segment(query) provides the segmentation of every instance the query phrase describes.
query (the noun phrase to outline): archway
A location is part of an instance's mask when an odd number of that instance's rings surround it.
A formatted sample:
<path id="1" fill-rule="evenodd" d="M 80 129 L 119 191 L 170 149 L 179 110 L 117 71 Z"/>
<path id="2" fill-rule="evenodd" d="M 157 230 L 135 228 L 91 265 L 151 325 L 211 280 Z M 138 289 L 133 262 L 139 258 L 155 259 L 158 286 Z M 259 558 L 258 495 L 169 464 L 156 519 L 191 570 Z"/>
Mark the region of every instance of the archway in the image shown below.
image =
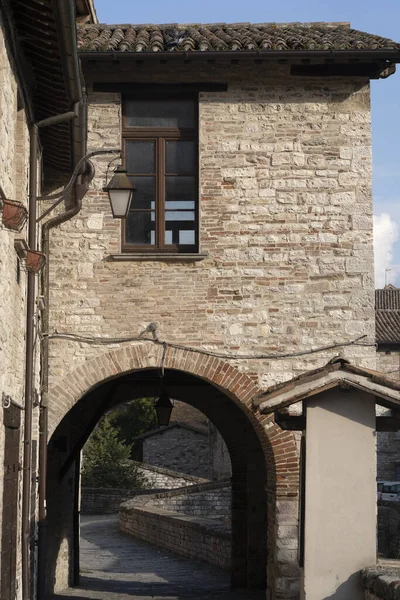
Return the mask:
<path id="1" fill-rule="evenodd" d="M 285 490 L 286 495 L 296 496 L 297 474 L 297 463 L 295 443 L 291 432 L 281 432 L 270 417 L 266 419 L 251 410 L 251 398 L 260 391 L 253 380 L 224 361 L 192 352 L 171 350 L 164 357 L 165 379 L 172 397 L 190 404 L 205 414 L 218 429 L 228 447 L 232 464 L 232 587 L 259 588 L 265 586 L 273 593 L 276 583 L 276 540 L 277 536 L 276 499 L 277 486 Z M 142 397 L 156 396 L 159 391 L 159 371 L 162 358 L 162 348 L 141 346 L 116 350 L 86 362 L 54 389 L 59 401 L 50 403 L 49 411 L 50 431 L 47 496 L 49 541 L 47 557 L 48 589 L 60 589 L 74 583 L 73 575 L 76 571 L 77 541 L 73 507 L 76 506 L 76 462 L 81 448 L 102 414 L 120 403 Z"/>

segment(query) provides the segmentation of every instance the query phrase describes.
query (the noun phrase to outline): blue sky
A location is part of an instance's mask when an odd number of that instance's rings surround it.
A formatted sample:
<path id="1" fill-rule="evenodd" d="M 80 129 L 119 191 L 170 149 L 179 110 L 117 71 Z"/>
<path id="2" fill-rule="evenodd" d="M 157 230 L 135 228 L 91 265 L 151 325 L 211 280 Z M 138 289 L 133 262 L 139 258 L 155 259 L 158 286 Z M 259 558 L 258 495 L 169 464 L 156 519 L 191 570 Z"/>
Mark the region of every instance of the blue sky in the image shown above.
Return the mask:
<path id="1" fill-rule="evenodd" d="M 99 20 L 103 23 L 179 23 L 252 22 L 343 21 L 350 22 L 354 28 L 400 41 L 400 0 L 302 0 L 289 0 L 279 3 L 268 3 L 263 0 L 203 0 L 199 2 L 176 0 L 152 0 L 144 3 L 135 0 L 95 0 Z M 374 212 L 376 216 L 376 283 L 378 288 L 383 284 L 385 267 L 393 268 L 387 275 L 389 282 L 400 285 L 400 241 L 396 241 L 400 233 L 400 66 L 399 72 L 387 79 L 372 82 L 373 175 Z"/>

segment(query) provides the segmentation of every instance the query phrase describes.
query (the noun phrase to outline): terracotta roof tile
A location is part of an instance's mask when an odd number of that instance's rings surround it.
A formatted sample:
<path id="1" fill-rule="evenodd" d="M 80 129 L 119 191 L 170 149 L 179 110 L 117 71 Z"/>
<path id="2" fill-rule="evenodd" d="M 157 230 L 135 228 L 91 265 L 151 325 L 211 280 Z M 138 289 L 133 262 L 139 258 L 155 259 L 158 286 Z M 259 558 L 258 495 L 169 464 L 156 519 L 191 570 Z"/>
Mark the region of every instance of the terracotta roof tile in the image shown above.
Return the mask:
<path id="1" fill-rule="evenodd" d="M 400 51 L 400 45 L 392 40 L 353 29 L 347 23 L 275 24 L 251 24 L 247 23 L 233 24 L 220 23 L 203 25 L 199 24 L 183 25 L 174 24 L 160 25 L 101 25 L 95 24 L 78 26 L 78 41 L 81 52 L 133 52 L 182 51 L 186 52 L 227 51 L 309 51 L 318 50 L 322 51 L 337 50 L 351 51 L 368 50 L 389 50 Z"/>
<path id="2" fill-rule="evenodd" d="M 375 306 L 376 328 L 376 340 L 378 344 L 400 344 L 400 289 L 390 285 L 384 288 L 375 291 Z"/>
<path id="3" fill-rule="evenodd" d="M 400 344 L 400 310 L 381 309 L 377 309 L 375 313 L 376 315 L 376 340 L 378 344 L 382 344 L 395 343 Z"/>

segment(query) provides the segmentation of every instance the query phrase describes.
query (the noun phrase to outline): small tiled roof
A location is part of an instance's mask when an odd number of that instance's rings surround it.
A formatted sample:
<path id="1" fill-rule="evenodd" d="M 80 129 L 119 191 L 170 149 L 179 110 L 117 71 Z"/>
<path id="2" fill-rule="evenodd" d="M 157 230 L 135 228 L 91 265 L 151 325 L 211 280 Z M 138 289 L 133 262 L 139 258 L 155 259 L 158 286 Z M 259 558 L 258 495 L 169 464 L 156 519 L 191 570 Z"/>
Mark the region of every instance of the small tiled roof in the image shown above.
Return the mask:
<path id="1" fill-rule="evenodd" d="M 400 408 L 400 382 L 377 371 L 353 365 L 347 360 L 341 357 L 335 357 L 324 366 L 301 374 L 289 381 L 270 386 L 266 391 L 252 398 L 253 407 L 264 413 L 270 413 L 309 398 L 317 394 L 337 386 L 343 385 L 362 389 L 368 393 L 375 395 L 379 399 L 378 403 L 389 408 L 394 407 Z"/>
<path id="2" fill-rule="evenodd" d="M 270 23 L 258 24 L 241 23 L 235 24 L 218 23 L 204 25 L 200 24 L 182 25 L 175 24 L 159 25 L 101 25 L 97 24 L 78 26 L 78 40 L 80 51 L 87 52 L 140 52 L 179 51 L 183 52 L 230 51 L 358 51 L 366 50 L 370 51 L 381 50 L 400 51 L 400 45 L 389 39 L 352 29 L 348 23 L 317 23 L 303 24 L 299 23 L 281 24 Z"/>
<path id="3" fill-rule="evenodd" d="M 400 344 L 400 289 L 388 284 L 384 289 L 375 290 L 375 305 L 376 327 L 376 340 L 378 344 Z"/>

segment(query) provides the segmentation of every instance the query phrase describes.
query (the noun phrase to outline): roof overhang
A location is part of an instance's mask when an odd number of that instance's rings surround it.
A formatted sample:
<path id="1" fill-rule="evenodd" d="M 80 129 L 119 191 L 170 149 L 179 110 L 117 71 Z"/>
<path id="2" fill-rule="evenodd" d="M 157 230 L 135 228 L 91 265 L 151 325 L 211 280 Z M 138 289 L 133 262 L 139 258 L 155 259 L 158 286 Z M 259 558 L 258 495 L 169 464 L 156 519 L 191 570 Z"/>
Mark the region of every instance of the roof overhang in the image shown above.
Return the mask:
<path id="1" fill-rule="evenodd" d="M 16 65 L 20 87 L 30 123 L 37 122 L 59 114 L 74 110 L 81 115 L 69 123 L 62 123 L 43 129 L 40 134 L 44 163 L 60 171 L 70 171 L 84 153 L 86 140 L 85 131 L 85 111 L 77 108 L 83 100 L 82 83 L 77 46 L 75 22 L 75 0 L 8 0 L 1 5 L 8 35 L 8 40 Z"/>
<path id="2" fill-rule="evenodd" d="M 320 369 L 306 373 L 286 383 L 275 386 L 253 399 L 253 406 L 262 413 L 267 414 L 276 412 L 334 388 L 340 388 L 344 390 L 354 389 L 362 391 L 375 397 L 376 403 L 387 408 L 400 410 L 400 383 L 387 377 L 383 374 L 354 366 L 342 359 L 337 359 L 337 362 L 332 362 Z"/>
<path id="3" fill-rule="evenodd" d="M 76 11 L 77 23 L 82 24 L 87 24 L 98 23 L 98 20 L 93 0 L 76 0 Z"/>

